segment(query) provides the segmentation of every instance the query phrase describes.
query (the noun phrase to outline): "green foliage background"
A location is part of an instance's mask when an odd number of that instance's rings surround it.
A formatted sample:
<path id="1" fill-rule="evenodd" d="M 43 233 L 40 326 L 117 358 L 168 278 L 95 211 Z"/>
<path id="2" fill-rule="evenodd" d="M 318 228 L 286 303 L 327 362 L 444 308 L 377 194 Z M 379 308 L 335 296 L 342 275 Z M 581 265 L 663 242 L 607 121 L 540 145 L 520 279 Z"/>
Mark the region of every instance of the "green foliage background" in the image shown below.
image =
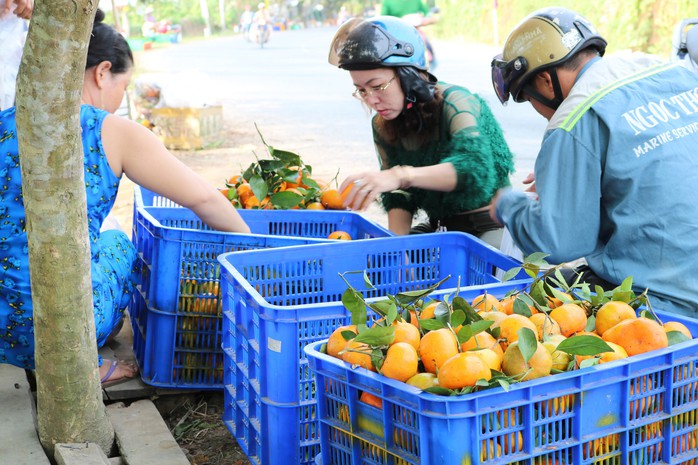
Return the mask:
<path id="1" fill-rule="evenodd" d="M 465 40 L 492 44 L 501 46 L 509 33 L 523 17 L 539 8 L 556 5 L 574 9 L 592 21 L 609 43 L 609 51 L 625 49 L 655 53 L 668 56 L 671 50 L 672 37 L 675 26 L 684 18 L 698 17 L 698 0 L 557 0 L 553 2 L 538 0 L 499 0 L 497 11 L 497 38 L 494 29 L 493 20 L 495 0 L 425 0 L 428 6 L 437 6 L 441 11 L 439 24 L 430 27 L 432 36 L 448 38 L 461 37 Z M 153 6 L 157 19 L 166 18 L 177 24 L 185 22 L 204 25 L 199 0 L 149 0 L 140 2 L 128 12 L 132 32 L 137 36 L 143 21 L 143 13 L 146 6 Z M 379 10 L 381 1 L 363 0 L 321 0 L 327 18 L 333 18 L 341 6 L 345 6 L 352 14 L 359 15 L 369 8 L 374 7 Z M 226 25 L 231 26 L 237 22 L 245 5 L 250 4 L 254 10 L 260 0 L 224 0 Z M 209 8 L 211 26 L 214 33 L 219 32 L 220 22 L 218 0 L 206 0 Z M 319 0 L 300 0 L 299 5 L 291 14 L 298 13 L 305 8 L 311 8 Z M 286 0 L 266 0 L 271 7 Z"/>
<path id="2" fill-rule="evenodd" d="M 494 0 L 438 0 L 437 4 L 441 11 L 441 22 L 437 25 L 439 34 L 446 37 L 460 36 L 467 40 L 495 44 L 502 46 L 508 34 L 525 16 L 539 8 L 555 5 L 570 8 L 582 14 L 593 23 L 609 44 L 609 52 L 626 49 L 668 56 L 671 50 L 673 32 L 676 25 L 684 18 L 698 17 L 698 0 L 558 0 L 552 3 L 538 0 L 499 0 L 497 9 L 498 37 L 494 37 L 493 28 Z"/>

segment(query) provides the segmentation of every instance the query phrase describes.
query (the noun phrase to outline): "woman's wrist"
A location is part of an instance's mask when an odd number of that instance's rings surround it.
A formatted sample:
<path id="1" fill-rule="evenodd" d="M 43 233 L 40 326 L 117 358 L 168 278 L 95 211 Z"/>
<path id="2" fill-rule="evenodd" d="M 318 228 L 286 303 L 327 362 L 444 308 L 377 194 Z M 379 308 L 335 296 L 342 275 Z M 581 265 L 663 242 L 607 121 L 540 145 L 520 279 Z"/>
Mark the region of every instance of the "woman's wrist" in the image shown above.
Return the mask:
<path id="1" fill-rule="evenodd" d="M 411 166 L 398 165 L 392 168 L 395 172 L 398 179 L 399 184 L 398 189 L 407 189 L 411 187 L 413 183 L 414 179 L 414 168 Z"/>

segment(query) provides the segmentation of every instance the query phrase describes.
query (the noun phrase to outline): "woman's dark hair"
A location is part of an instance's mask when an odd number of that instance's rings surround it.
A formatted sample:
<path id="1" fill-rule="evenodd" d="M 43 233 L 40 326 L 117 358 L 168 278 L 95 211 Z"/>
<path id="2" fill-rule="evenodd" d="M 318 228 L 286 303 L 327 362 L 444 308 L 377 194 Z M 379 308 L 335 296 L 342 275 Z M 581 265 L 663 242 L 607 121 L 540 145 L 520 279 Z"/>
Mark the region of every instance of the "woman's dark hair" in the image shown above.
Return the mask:
<path id="1" fill-rule="evenodd" d="M 86 70 L 104 61 L 111 62 L 111 71 L 116 74 L 123 73 L 127 71 L 133 66 L 134 60 L 132 52 L 127 42 L 123 36 L 111 26 L 103 23 L 105 15 L 101 9 L 97 9 L 96 15 L 89 45 L 86 66 Z"/>
<path id="2" fill-rule="evenodd" d="M 376 125 L 381 134 L 388 142 L 393 143 L 400 139 L 408 136 L 417 137 L 420 145 L 427 142 L 432 139 L 433 133 L 438 127 L 442 112 L 443 98 L 437 86 L 433 90 L 433 98 L 425 102 L 417 102 L 412 104 L 405 109 L 401 115 L 392 120 L 385 120 L 379 117 L 376 121 Z M 423 79 L 428 79 L 425 75 Z"/>

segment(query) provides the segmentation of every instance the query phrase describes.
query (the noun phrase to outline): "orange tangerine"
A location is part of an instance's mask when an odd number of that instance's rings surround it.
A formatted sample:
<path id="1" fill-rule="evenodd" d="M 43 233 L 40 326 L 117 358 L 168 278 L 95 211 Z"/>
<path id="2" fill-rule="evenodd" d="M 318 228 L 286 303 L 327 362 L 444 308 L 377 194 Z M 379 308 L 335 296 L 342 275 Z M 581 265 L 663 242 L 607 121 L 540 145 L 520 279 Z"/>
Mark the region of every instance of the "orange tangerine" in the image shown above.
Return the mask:
<path id="1" fill-rule="evenodd" d="M 413 376 L 418 373 L 418 365 L 419 359 L 416 348 L 406 342 L 398 342 L 390 345 L 380 370 L 381 374 L 389 378 L 404 382 Z"/>
<path id="2" fill-rule="evenodd" d="M 477 312 L 490 311 L 494 310 L 498 311 L 502 311 L 502 303 L 494 295 L 487 293 L 475 297 L 471 303 L 471 307 L 477 311 Z"/>
<path id="3" fill-rule="evenodd" d="M 669 321 L 669 322 L 662 324 L 666 332 L 673 331 L 678 331 L 682 333 L 690 339 L 692 339 L 692 335 L 689 329 L 682 323 L 675 321 Z"/>
<path id="4" fill-rule="evenodd" d="M 501 300 L 501 311 L 509 315 L 514 314 L 514 305 L 518 295 L 511 295 Z M 528 305 L 528 308 L 531 314 L 531 315 L 539 313 L 534 305 Z"/>
<path id="5" fill-rule="evenodd" d="M 518 340 L 518 331 L 522 328 L 529 328 L 535 334 L 537 334 L 537 329 L 534 323 L 523 315 L 517 314 L 511 314 L 513 315 L 508 315 L 499 323 L 500 333 L 500 344 L 503 350 L 507 349 L 508 345 Z"/>
<path id="6" fill-rule="evenodd" d="M 321 202 L 311 202 L 306 205 L 306 209 L 309 210 L 325 210 L 325 208 Z"/>
<path id="7" fill-rule="evenodd" d="M 470 352 L 463 352 L 455 355 L 444 361 L 437 375 L 440 386 L 449 389 L 458 389 L 475 386 L 476 382 L 481 379 L 490 380 L 492 375 L 490 369 L 481 357 Z"/>
<path id="8" fill-rule="evenodd" d="M 664 327 L 657 322 L 651 319 L 642 317 L 623 320 L 604 332 L 602 337 L 604 341 L 616 343 L 624 348 L 629 356 L 635 355 L 662 348 L 668 347 L 668 339 Z"/>
<path id="9" fill-rule="evenodd" d="M 435 310 L 440 302 L 440 301 L 436 300 L 432 300 L 434 301 L 429 302 L 426 306 L 422 308 L 419 318 L 420 320 L 435 318 Z"/>
<path id="10" fill-rule="evenodd" d="M 596 314 L 596 332 L 603 337 L 604 332 L 621 321 L 628 319 L 637 318 L 636 311 L 627 303 L 620 301 L 609 301 L 600 307 Z"/>
<path id="11" fill-rule="evenodd" d="M 384 408 L 383 407 L 382 399 L 364 390 L 360 396 L 359 400 L 364 403 L 380 409 Z"/>
<path id="12" fill-rule="evenodd" d="M 438 368 L 449 358 L 458 353 L 458 343 L 455 335 L 448 328 L 444 328 L 436 330 L 430 331 L 421 338 L 418 351 L 420 357 L 426 371 L 433 373 L 437 373 Z"/>
<path id="13" fill-rule="evenodd" d="M 346 348 L 348 341 L 343 337 L 341 333 L 345 331 L 350 331 L 357 334 L 357 329 L 356 325 L 345 325 L 337 328 L 333 331 L 328 340 L 327 345 L 327 354 L 337 358 L 343 358 L 339 353 Z"/>
<path id="14" fill-rule="evenodd" d="M 336 230 L 338 231 L 334 231 L 328 235 L 328 239 L 343 240 L 352 240 L 352 238 L 348 232 L 342 231 Z"/>
<path id="15" fill-rule="evenodd" d="M 352 365 L 357 365 L 372 371 L 376 371 L 375 367 L 372 362 L 370 354 L 371 350 L 369 346 L 363 343 L 357 342 L 353 339 L 347 342 L 345 351 L 342 356 L 342 360 Z"/>
<path id="16" fill-rule="evenodd" d="M 557 334 L 561 334 L 561 330 L 559 324 L 549 316 L 544 313 L 538 313 L 530 316 L 529 318 L 531 322 L 533 322 L 537 329 L 537 336 L 539 340 L 543 340 L 547 336 L 551 336 Z"/>
<path id="17" fill-rule="evenodd" d="M 476 349 L 468 352 L 476 355 L 482 359 L 491 370 L 501 371 L 501 367 L 503 356 L 503 354 L 499 354 L 492 349 L 486 348 Z"/>
<path id="18" fill-rule="evenodd" d="M 346 195 L 342 194 L 341 195 L 337 189 L 330 188 L 323 191 L 321 195 L 320 201 L 327 209 L 342 210 L 346 209 L 344 205 L 344 200 L 346 197 Z M 349 188 L 345 191 L 348 195 Z"/>
<path id="19" fill-rule="evenodd" d="M 550 375 L 552 369 L 553 361 L 552 356 L 548 349 L 538 342 L 536 350 L 531 358 L 527 361 L 523 358 L 518 342 L 510 344 L 504 354 L 502 365 L 502 371 L 509 376 L 522 376 L 521 381 L 534 379 Z"/>
<path id="20" fill-rule="evenodd" d="M 485 331 L 483 331 L 476 334 L 466 341 L 461 344 L 461 351 L 465 352 L 474 349 L 483 349 L 485 348 L 493 350 L 499 357 L 503 356 L 503 351 L 501 347 L 493 336 Z"/>
<path id="21" fill-rule="evenodd" d="M 237 189 L 238 197 L 243 205 L 245 204 L 248 198 L 254 195 L 253 193 L 250 185 L 246 183 L 242 183 Z"/>
<path id="22" fill-rule="evenodd" d="M 571 303 L 567 303 L 555 308 L 550 312 L 549 316 L 558 323 L 562 335 L 568 337 L 585 329 L 587 322 L 587 318 L 586 311 L 579 305 Z"/>
<path id="23" fill-rule="evenodd" d="M 418 349 L 421 336 L 419 329 L 415 326 L 410 323 L 402 321 L 396 321 L 393 325 L 395 328 L 395 336 L 393 342 L 393 344 L 400 342 L 405 342 L 411 345 L 416 349 Z"/>

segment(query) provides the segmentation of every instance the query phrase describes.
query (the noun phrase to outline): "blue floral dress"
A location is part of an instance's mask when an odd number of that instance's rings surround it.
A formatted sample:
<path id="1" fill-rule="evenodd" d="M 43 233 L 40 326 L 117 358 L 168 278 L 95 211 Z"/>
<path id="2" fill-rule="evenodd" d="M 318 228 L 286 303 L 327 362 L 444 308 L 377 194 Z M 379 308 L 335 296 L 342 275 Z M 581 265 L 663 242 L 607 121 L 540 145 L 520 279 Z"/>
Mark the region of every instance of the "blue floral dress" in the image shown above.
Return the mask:
<path id="1" fill-rule="evenodd" d="M 108 112 L 83 104 L 80 115 L 83 143 L 89 234 L 92 263 L 91 269 L 95 323 L 98 347 L 102 346 L 121 318 L 134 288 L 136 249 L 123 231 L 111 230 L 100 232 L 101 225 L 113 206 L 120 181 L 111 170 L 104 152 L 101 139 L 102 124 Z M 31 296 L 26 224 L 21 187 L 21 179 L 14 107 L 0 112 L 0 363 L 8 363 L 27 369 L 34 369 L 34 346 L 33 309 Z"/>

